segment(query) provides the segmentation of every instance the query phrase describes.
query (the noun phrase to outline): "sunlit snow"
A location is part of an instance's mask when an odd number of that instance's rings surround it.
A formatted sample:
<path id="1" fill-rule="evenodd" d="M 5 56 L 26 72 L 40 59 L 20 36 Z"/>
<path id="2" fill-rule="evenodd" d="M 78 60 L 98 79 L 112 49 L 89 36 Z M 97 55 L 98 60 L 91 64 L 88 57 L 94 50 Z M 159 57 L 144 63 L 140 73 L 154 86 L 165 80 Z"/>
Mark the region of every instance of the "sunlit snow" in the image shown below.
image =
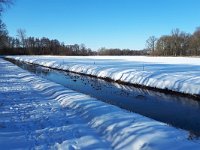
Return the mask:
<path id="1" fill-rule="evenodd" d="M 137 84 L 145 86 L 153 87 L 161 89 L 166 89 L 179 92 L 190 94 L 200 94 L 200 58 L 180 57 L 157 57 L 135 56 L 117 56 L 113 57 L 107 56 L 89 56 L 87 57 L 79 56 L 74 57 L 66 56 L 21 56 L 19 57 L 11 57 L 17 60 L 28 62 L 54 68 L 76 72 L 103 78 L 109 78 L 115 81 L 120 81 L 128 83 Z"/>

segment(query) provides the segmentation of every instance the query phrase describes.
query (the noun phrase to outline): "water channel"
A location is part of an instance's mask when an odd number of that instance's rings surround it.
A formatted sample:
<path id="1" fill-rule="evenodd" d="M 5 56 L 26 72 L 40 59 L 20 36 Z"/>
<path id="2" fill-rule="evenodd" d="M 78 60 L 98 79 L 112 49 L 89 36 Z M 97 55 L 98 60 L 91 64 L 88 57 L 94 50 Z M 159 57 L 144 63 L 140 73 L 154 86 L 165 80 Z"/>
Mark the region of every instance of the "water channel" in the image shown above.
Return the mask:
<path id="1" fill-rule="evenodd" d="M 175 127 L 183 129 L 189 131 L 190 135 L 195 138 L 200 136 L 200 101 L 187 97 L 175 94 L 167 94 L 159 91 L 149 90 L 128 85 L 119 84 L 114 82 L 105 81 L 105 80 L 87 76 L 72 73 L 68 72 L 55 70 L 35 65 L 24 63 L 17 61 L 11 61 L 20 67 L 41 77 L 57 83 L 76 91 L 89 95 L 107 103 L 114 105 L 127 110 L 133 112 L 143 115 L 158 121 L 166 123 Z"/>

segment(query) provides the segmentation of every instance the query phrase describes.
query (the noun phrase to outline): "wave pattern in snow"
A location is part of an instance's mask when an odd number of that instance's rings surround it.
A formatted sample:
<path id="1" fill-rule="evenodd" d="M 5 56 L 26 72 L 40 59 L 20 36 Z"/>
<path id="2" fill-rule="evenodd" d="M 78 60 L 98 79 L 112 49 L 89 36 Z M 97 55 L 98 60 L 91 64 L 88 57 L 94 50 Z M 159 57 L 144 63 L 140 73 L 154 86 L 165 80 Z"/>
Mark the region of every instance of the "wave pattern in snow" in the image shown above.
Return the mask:
<path id="1" fill-rule="evenodd" d="M 59 90 L 64 90 L 64 88 L 58 85 L 53 84 L 45 80 L 45 81 L 17 67 L 12 64 L 7 62 L 0 59 L 0 131 L 0 149 L 63 149 L 70 150 L 81 149 L 85 150 L 92 149 L 111 149 L 109 142 L 100 137 L 98 133 L 93 129 L 88 126 L 86 121 L 78 116 L 74 110 L 66 107 L 62 107 L 59 102 L 55 100 L 58 96 Z M 69 90 L 64 92 L 70 92 Z M 64 95 L 60 95 L 61 97 Z"/>
<path id="2" fill-rule="evenodd" d="M 91 57 L 73 57 L 67 56 L 63 57 L 47 56 L 27 56 L 13 57 L 13 56 L 9 58 L 11 58 L 22 61 L 36 64 L 48 67 L 81 73 L 98 77 L 105 78 L 109 78 L 115 81 L 119 81 L 151 87 L 162 89 L 166 89 L 174 91 L 183 93 L 200 95 L 200 58 L 174 57 L 147 57 L 143 56 L 131 57 L 124 57 L 120 56 L 116 57 L 95 56 Z"/>

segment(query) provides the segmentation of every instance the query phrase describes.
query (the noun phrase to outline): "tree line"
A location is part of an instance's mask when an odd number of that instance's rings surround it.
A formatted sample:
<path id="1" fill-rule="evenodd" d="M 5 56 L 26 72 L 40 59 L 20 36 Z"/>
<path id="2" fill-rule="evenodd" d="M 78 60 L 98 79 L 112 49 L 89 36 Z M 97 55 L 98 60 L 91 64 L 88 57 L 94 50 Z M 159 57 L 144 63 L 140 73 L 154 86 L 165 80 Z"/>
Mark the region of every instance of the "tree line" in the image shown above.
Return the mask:
<path id="1" fill-rule="evenodd" d="M 104 48 L 100 48 L 97 53 L 99 55 L 148 55 L 148 51 L 146 50 L 134 50 L 126 49 L 112 48 L 108 49 L 103 47 Z"/>
<path id="2" fill-rule="evenodd" d="M 26 31 L 22 29 L 17 30 L 17 37 L 12 37 L 8 35 L 8 29 L 7 31 L 6 26 L 3 22 L 1 18 L 2 13 L 5 9 L 7 7 L 11 5 L 12 4 L 12 0 L 0 0 L 0 55 L 92 55 L 96 54 L 89 48 L 85 48 L 87 47 L 83 44 L 77 45 L 79 44 L 70 45 L 66 45 L 62 42 L 59 42 L 59 41 L 55 39 L 51 40 L 51 39 L 45 37 L 41 38 L 29 37 L 26 36 Z"/>
<path id="3" fill-rule="evenodd" d="M 161 56 L 200 56 L 200 27 L 198 27 L 193 34 L 187 33 L 183 31 L 180 31 L 180 29 L 176 29 L 172 30 L 170 35 L 166 35 L 162 36 L 160 38 L 156 38 L 155 36 L 148 37 L 150 38 L 146 41 L 147 47 L 147 49 L 150 50 L 150 54 L 152 55 Z"/>
<path id="4" fill-rule="evenodd" d="M 56 39 L 51 40 L 51 39 L 45 37 L 41 38 L 30 37 L 26 37 L 26 31 L 22 29 L 17 30 L 17 37 L 15 38 L 7 36 L 7 32 L 5 28 L 4 35 L 4 39 L 1 40 L 0 54 L 7 55 L 69 55 L 67 56 L 78 55 L 84 56 L 93 55 L 145 55 L 146 51 L 133 50 L 127 49 L 110 49 L 102 48 L 97 51 L 93 51 L 89 48 L 88 48 L 83 44 L 66 45 L 64 42 L 60 42 Z"/>
<path id="5" fill-rule="evenodd" d="M 89 48 L 85 48 L 87 47 L 83 44 L 77 45 L 79 44 L 70 45 L 66 45 L 62 42 L 60 42 L 56 39 L 50 39 L 45 37 L 41 38 L 30 37 L 26 37 L 25 32 L 25 30 L 19 29 L 18 32 L 17 38 L 9 37 L 7 38 L 6 45 L 1 49 L 0 50 L 0 54 L 9 55 L 93 55 L 93 53 L 91 49 Z"/>
<path id="6" fill-rule="evenodd" d="M 88 48 L 83 44 L 66 45 L 64 42 L 61 42 L 56 39 L 50 39 L 46 37 L 40 38 L 31 37 L 27 37 L 26 32 L 24 29 L 18 29 L 17 32 L 17 37 L 12 37 L 8 35 L 8 32 L 5 25 L 0 18 L 0 55 L 80 55 L 84 56 L 89 55 L 142 55 L 146 53 L 143 51 L 138 51 L 127 49 L 122 49 L 124 50 L 118 49 L 111 49 L 101 48 L 101 49 L 97 51 L 93 51 L 89 48 Z M 13 2 L 10 0 L 0 0 L 0 16 L 3 11 L 5 7 L 10 5 Z"/>
<path id="7" fill-rule="evenodd" d="M 94 55 L 94 52 L 89 48 L 85 48 L 87 47 L 83 44 L 77 45 L 79 44 L 70 45 L 66 45 L 62 42 L 60 42 L 56 39 L 51 40 L 51 39 L 45 37 L 41 38 L 29 37 L 26 36 L 26 31 L 22 29 L 18 29 L 17 32 L 17 37 L 12 37 L 8 36 L 8 32 L 4 23 L 0 20 L 0 54 L 3 55 L 84 55 Z"/>
<path id="8" fill-rule="evenodd" d="M 147 49 L 141 50 L 119 49 L 118 48 L 112 49 L 102 48 L 97 51 L 93 51 L 89 48 L 88 48 L 83 44 L 78 44 L 68 45 L 63 42 L 61 42 L 56 39 L 50 39 L 46 37 L 41 38 L 31 37 L 27 37 L 25 30 L 21 29 L 17 29 L 17 37 L 13 37 L 9 36 L 6 26 L 3 22 L 1 18 L 2 13 L 4 9 L 12 4 L 12 0 L 0 0 L 0 55 L 84 55 L 82 56 L 91 55 L 144 55 L 167 56 L 200 56 L 200 27 L 196 29 L 193 34 L 187 33 L 178 29 L 172 30 L 170 35 L 164 35 L 158 38 L 154 36 L 149 37 L 146 42 Z"/>
<path id="9" fill-rule="evenodd" d="M 14 38 L 9 36 L 4 24 L 2 23 L 4 27 L 5 28 L 1 28 L 1 31 L 4 33 L 2 37 L 3 37 L 0 41 L 2 41 L 0 47 L 0 54 L 7 55 L 69 55 L 67 56 L 78 55 L 84 56 L 93 55 L 145 55 L 146 51 L 133 50 L 127 49 L 110 49 L 102 48 L 97 51 L 93 51 L 89 48 L 88 48 L 83 44 L 66 45 L 64 42 L 60 42 L 56 39 L 52 40 L 46 37 L 41 38 L 29 37 L 26 36 L 26 31 L 23 29 L 18 29 L 17 32 L 17 37 Z"/>

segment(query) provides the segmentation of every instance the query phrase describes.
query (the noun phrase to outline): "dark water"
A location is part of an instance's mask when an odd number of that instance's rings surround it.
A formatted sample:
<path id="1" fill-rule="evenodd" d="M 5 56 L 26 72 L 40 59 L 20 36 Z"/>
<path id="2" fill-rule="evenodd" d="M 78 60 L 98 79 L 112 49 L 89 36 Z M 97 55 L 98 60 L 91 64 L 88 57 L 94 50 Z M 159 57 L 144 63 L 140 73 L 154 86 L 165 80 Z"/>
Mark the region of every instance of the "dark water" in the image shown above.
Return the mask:
<path id="1" fill-rule="evenodd" d="M 17 62 L 13 62 L 17 65 L 24 69 L 34 73 L 39 76 L 62 85 L 73 90 L 89 95 L 107 103 L 115 105 L 122 108 L 148 117 L 166 123 L 175 127 L 188 130 L 191 138 L 198 137 L 200 136 L 200 102 L 193 99 L 175 95 L 171 94 L 166 94 L 159 92 L 133 87 L 135 86 L 128 86 L 91 77 L 76 74 L 67 72 L 54 70 L 47 68 L 39 66 Z"/>

